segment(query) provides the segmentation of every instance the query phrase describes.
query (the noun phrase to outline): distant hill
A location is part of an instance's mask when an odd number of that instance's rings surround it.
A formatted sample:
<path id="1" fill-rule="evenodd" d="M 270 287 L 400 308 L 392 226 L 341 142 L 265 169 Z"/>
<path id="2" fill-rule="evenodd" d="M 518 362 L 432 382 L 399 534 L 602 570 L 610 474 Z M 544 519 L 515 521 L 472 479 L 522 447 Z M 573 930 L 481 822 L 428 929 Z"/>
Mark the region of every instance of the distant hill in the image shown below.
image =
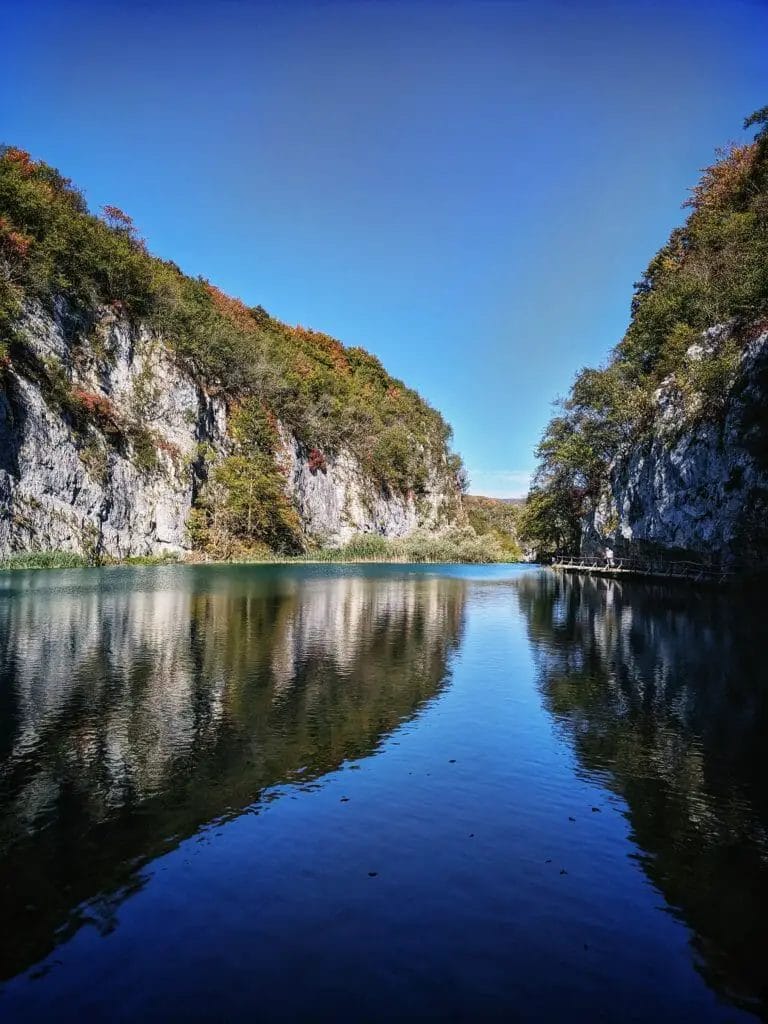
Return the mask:
<path id="1" fill-rule="evenodd" d="M 464 507 L 470 524 L 478 535 L 490 535 L 495 538 L 511 560 L 522 560 L 523 554 L 518 538 L 518 523 L 521 507 L 526 502 L 519 498 L 497 498 L 475 495 L 465 495 L 463 499 Z"/>

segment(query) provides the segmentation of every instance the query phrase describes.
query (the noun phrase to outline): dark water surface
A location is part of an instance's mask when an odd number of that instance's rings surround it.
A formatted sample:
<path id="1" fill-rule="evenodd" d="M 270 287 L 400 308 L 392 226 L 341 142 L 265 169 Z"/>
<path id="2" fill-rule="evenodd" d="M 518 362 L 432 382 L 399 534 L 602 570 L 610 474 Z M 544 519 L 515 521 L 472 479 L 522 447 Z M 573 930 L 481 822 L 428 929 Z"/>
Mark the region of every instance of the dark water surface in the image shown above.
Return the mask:
<path id="1" fill-rule="evenodd" d="M 751 595 L 567 577 L 523 567 L 176 567 L 0 574 L 0 1020 L 28 1021 L 738 1021 L 768 1014 L 768 706 L 765 604 Z"/>

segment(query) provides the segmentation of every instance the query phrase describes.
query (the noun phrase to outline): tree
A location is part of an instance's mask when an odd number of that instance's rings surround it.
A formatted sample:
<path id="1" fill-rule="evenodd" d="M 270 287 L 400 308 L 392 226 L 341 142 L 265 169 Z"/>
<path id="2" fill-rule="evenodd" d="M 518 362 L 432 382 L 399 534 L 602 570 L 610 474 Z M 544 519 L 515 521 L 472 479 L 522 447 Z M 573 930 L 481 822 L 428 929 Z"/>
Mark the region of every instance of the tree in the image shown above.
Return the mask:
<path id="1" fill-rule="evenodd" d="M 755 136 L 755 140 L 759 140 L 768 133 L 768 104 L 754 112 L 744 120 L 743 127 L 745 130 L 753 126 L 757 125 L 761 126 Z"/>
<path id="2" fill-rule="evenodd" d="M 113 205 L 104 205 L 102 209 L 105 221 L 112 230 L 119 231 L 127 235 L 132 239 L 136 237 L 135 232 L 135 226 L 131 217 L 119 208 Z"/>

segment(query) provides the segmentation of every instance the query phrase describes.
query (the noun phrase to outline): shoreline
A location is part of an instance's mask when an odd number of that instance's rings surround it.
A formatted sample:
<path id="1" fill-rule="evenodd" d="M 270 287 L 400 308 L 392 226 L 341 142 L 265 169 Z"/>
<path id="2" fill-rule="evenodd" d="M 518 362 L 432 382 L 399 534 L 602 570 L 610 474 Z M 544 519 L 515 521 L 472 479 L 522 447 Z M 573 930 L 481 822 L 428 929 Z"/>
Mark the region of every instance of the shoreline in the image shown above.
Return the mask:
<path id="1" fill-rule="evenodd" d="M 122 559 L 107 559 L 103 561 L 93 561 L 71 552 L 27 552 L 0 560 L 0 573 L 28 571 L 50 571 L 74 569 L 101 569 L 155 567 L 178 565 L 193 566 L 338 565 L 342 564 L 399 565 L 533 565 L 537 563 L 509 560 L 498 560 L 415 559 L 404 557 L 351 557 L 283 556 L 256 558 L 210 559 L 180 556 L 132 556 Z"/>

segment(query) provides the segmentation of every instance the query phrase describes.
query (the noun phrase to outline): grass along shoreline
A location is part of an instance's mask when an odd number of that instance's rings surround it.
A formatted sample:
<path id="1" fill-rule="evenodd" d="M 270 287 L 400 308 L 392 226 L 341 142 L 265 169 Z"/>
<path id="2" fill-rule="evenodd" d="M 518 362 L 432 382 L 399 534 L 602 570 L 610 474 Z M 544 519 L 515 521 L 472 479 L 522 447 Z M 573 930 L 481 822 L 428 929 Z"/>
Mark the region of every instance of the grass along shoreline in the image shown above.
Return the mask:
<path id="1" fill-rule="evenodd" d="M 478 535 L 471 528 L 451 531 L 440 535 L 416 533 L 404 538 L 389 539 L 373 534 L 359 534 L 341 547 L 321 548 L 294 555 L 276 553 L 264 548 L 249 550 L 236 550 L 220 557 L 207 557 L 199 552 L 175 553 L 117 558 L 96 553 L 89 556 L 67 551 L 41 551 L 19 552 L 0 559 L 0 571 L 20 570 L 84 568 L 119 566 L 152 566 L 174 564 L 330 564 L 334 563 L 451 564 L 486 564 L 515 562 L 508 549 L 498 544 L 494 537 Z"/>
<path id="2" fill-rule="evenodd" d="M 348 556 L 338 552 L 327 552 L 291 556 L 277 554 L 271 557 L 256 557 L 236 556 L 226 559 L 190 557 L 186 555 L 130 556 L 122 559 L 110 557 L 95 561 L 71 552 L 50 551 L 19 553 L 0 560 L 0 572 L 99 568 L 152 567 L 172 565 L 259 565 L 282 564 L 288 565 L 359 564 L 445 565 L 456 564 L 519 564 L 519 560 L 508 559 L 476 561 L 446 558 L 426 558 L 416 559 L 403 556 L 375 557 Z"/>

